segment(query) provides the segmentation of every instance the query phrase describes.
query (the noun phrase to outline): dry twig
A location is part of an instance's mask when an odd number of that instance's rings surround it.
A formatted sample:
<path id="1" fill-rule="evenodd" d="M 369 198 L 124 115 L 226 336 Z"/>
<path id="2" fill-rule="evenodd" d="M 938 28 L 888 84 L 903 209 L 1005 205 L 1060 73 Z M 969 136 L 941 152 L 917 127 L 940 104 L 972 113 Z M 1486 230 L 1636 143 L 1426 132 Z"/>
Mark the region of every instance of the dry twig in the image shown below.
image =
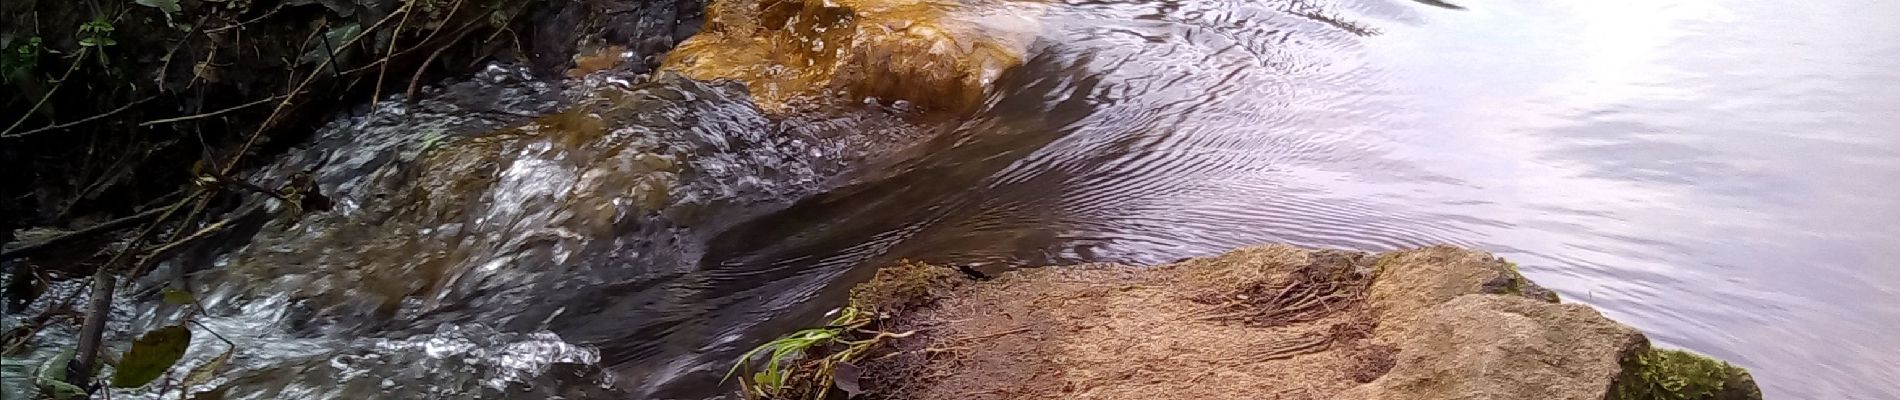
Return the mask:
<path id="1" fill-rule="evenodd" d="M 61 124 L 57 124 L 9 135 L 0 136 L 0 138 L 15 138 L 22 137 L 48 131 L 63 129 L 97 120 L 119 113 L 138 105 L 147 102 L 156 98 L 156 96 L 149 96 L 142 99 L 131 102 L 113 110 L 75 121 Z M 47 93 L 50 97 L 51 92 Z"/>
<path id="2" fill-rule="evenodd" d="M 288 96 L 283 95 L 279 95 L 239 105 L 205 113 L 140 122 L 138 126 L 148 126 L 160 124 L 186 121 L 211 117 L 254 106 L 281 99 Z"/>
<path id="3" fill-rule="evenodd" d="M 93 292 L 89 301 L 88 312 L 80 330 L 75 357 L 67 369 L 77 375 L 70 377 L 72 382 L 90 382 L 92 367 L 98 356 L 105 324 L 108 317 L 112 297 L 117 284 L 117 276 L 111 270 L 122 259 L 138 249 L 138 244 L 157 231 L 164 221 L 185 205 L 201 196 L 209 195 L 208 191 L 198 190 L 170 206 L 129 241 L 127 246 L 104 264 L 100 265 L 94 272 L 92 286 Z"/>

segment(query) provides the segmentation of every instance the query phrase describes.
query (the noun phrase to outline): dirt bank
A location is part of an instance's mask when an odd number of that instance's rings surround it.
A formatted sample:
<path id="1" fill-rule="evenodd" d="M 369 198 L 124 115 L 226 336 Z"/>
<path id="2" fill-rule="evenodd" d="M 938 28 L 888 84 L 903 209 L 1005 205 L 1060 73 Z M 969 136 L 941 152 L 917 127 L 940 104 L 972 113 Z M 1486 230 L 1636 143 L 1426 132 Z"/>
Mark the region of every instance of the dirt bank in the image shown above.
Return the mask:
<path id="1" fill-rule="evenodd" d="M 1589 306 L 1559 303 L 1555 294 L 1524 279 L 1510 263 L 1485 253 L 1446 246 L 1376 254 L 1266 246 L 1151 268 L 1111 265 L 1025 269 L 975 283 L 934 267 L 911 265 L 888 268 L 858 290 L 858 306 L 888 313 L 879 330 L 912 335 L 882 339 L 880 348 L 857 362 L 861 375 L 846 367 L 836 380 L 864 397 L 896 399 L 1165 398 L 1222 399 L 1759 399 L 1759 391 L 1745 370 L 1687 352 L 1653 349 L 1639 331 L 1606 318 Z"/>

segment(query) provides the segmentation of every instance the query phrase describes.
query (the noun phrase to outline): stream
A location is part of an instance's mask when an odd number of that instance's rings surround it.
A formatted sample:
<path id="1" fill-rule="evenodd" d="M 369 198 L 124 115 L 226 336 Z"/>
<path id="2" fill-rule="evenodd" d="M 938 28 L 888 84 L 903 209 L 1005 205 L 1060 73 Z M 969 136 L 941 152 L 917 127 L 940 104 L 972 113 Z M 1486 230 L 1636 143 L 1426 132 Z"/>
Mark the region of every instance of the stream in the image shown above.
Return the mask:
<path id="1" fill-rule="evenodd" d="M 1096 262 L 1156 264 L 1269 242 L 1370 251 L 1447 243 L 1490 251 L 1516 262 L 1536 282 L 1646 332 L 1659 345 L 1706 353 L 1751 369 L 1769 399 L 1900 399 L 1900 194 L 1900 24 L 1900 3 L 1869 0 L 1456 1 L 1342 0 L 940 0 L 944 19 L 1020 52 L 1008 68 L 981 67 L 974 93 L 902 81 L 791 108 L 784 96 L 730 82 L 608 72 L 562 81 L 535 80 L 520 66 L 497 63 L 471 77 L 426 88 L 414 103 L 390 99 L 344 113 L 250 180 L 269 183 L 306 175 L 334 201 L 330 210 L 295 210 L 260 197 L 230 216 L 243 227 L 163 264 L 115 304 L 108 344 L 190 318 L 197 333 L 183 366 L 206 361 L 236 345 L 226 372 L 200 386 L 114 391 L 113 398 L 710 398 L 731 394 L 720 378 L 740 352 L 786 331 L 815 324 L 876 267 L 907 259 L 994 273 L 1011 269 Z M 42 331 L 33 354 L 7 361 L 6 390 L 27 386 L 20 371 L 73 342 L 70 328 Z M 166 286 L 188 286 L 204 310 L 159 301 Z M 9 326 L 49 305 L 44 301 L 5 313 Z M 69 282 L 42 299 L 81 288 Z"/>

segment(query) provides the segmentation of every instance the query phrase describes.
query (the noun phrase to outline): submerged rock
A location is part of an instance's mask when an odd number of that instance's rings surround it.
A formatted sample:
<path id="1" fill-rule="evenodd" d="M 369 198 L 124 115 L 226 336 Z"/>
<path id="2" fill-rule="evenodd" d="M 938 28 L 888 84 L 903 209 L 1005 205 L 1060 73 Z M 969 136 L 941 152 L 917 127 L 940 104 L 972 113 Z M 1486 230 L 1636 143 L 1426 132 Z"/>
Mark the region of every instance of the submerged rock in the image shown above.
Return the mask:
<path id="1" fill-rule="evenodd" d="M 854 292 L 857 306 L 888 313 L 881 329 L 891 332 L 915 331 L 863 359 L 863 375 L 850 383 L 870 397 L 896 399 L 1149 398 L 1266 399 L 1760 399 L 1760 392 L 1744 369 L 1681 351 L 1652 349 L 1643 334 L 1584 305 L 1558 303 L 1554 294 L 1525 280 L 1510 263 L 1482 252 L 1443 246 L 1378 254 L 1263 246 L 1151 268 L 1114 265 L 1027 269 L 1005 273 L 989 281 L 971 282 L 946 268 L 909 264 L 888 268 Z"/>
<path id="2" fill-rule="evenodd" d="M 842 95 L 849 101 L 870 98 L 906 101 L 928 109 L 968 112 L 980 103 L 987 87 L 1007 68 L 1020 64 L 1038 26 L 1034 18 L 1043 12 L 1038 2 L 977 2 L 946 0 L 719 0 L 706 7 L 707 22 L 702 32 L 685 41 L 667 57 L 663 67 L 696 79 L 733 79 L 744 83 L 760 106 L 769 111 L 784 111 L 799 100 L 818 101 Z"/>

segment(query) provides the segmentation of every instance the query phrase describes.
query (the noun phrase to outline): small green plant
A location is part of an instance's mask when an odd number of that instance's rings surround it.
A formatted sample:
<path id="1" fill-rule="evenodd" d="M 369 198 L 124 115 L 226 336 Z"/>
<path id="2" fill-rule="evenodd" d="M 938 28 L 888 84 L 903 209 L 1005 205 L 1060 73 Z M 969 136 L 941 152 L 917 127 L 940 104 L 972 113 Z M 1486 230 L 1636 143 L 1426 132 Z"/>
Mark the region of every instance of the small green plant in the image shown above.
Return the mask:
<path id="1" fill-rule="evenodd" d="M 896 334 L 862 329 L 874 321 L 870 314 L 854 305 L 840 309 L 837 316 L 825 327 L 804 329 L 783 336 L 752 349 L 740 357 L 722 380 L 731 378 L 744 369 L 748 374 L 741 380 L 742 390 L 748 399 L 823 399 L 837 379 L 836 372 L 838 367 L 860 359 L 883 339 L 908 336 L 909 333 Z M 766 353 L 764 369 L 751 371 L 752 359 Z M 853 339 L 867 334 L 869 338 Z"/>
<path id="2" fill-rule="evenodd" d="M 45 51 L 42 37 L 34 36 L 14 43 L 7 47 L 4 52 L 0 54 L 0 81 L 8 84 L 36 79 L 35 75 L 41 54 Z"/>
<path id="3" fill-rule="evenodd" d="M 76 36 L 79 37 L 79 44 L 83 47 L 104 47 L 118 44 L 111 36 L 117 28 L 110 22 L 101 16 L 95 18 L 91 21 L 85 23 L 80 26 Z"/>

